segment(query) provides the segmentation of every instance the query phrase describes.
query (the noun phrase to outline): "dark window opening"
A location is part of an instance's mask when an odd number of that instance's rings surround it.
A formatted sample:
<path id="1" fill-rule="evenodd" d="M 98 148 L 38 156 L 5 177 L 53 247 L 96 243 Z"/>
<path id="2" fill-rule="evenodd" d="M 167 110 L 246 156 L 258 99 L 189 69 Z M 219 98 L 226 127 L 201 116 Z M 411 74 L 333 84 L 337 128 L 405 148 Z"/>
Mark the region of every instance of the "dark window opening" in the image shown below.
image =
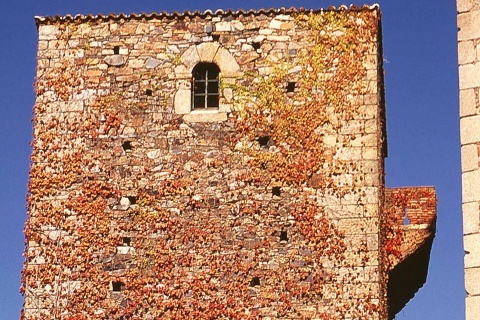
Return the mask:
<path id="1" fill-rule="evenodd" d="M 137 197 L 135 196 L 129 196 L 127 197 L 130 202 L 131 205 L 135 205 L 137 200 Z"/>
<path id="2" fill-rule="evenodd" d="M 251 287 L 260 286 L 260 278 L 258 277 L 253 277 L 251 281 L 250 280 L 250 285 Z"/>
<path id="3" fill-rule="evenodd" d="M 288 241 L 289 239 L 287 233 L 287 231 L 281 231 L 280 234 L 280 241 Z"/>
<path id="4" fill-rule="evenodd" d="M 296 83 L 294 82 L 288 82 L 287 85 L 286 89 L 287 93 L 293 92 L 295 91 Z"/>
<path id="5" fill-rule="evenodd" d="M 276 187 L 272 187 L 272 195 L 275 196 L 280 196 L 281 192 L 281 187 L 277 186 Z"/>
<path id="6" fill-rule="evenodd" d="M 267 147 L 269 142 L 270 138 L 269 136 L 264 136 L 262 137 L 258 137 L 258 139 L 257 140 L 261 147 Z"/>
<path id="7" fill-rule="evenodd" d="M 120 47 L 118 46 L 114 46 L 113 50 L 114 54 L 119 54 Z"/>
<path id="8" fill-rule="evenodd" d="M 220 70 L 216 64 L 210 63 L 198 63 L 192 71 L 193 80 L 192 78 L 192 109 L 219 108 L 219 76 Z"/>
<path id="9" fill-rule="evenodd" d="M 125 285 L 122 282 L 118 281 L 113 281 L 112 284 L 112 290 L 115 292 L 119 292 L 123 289 L 121 288 Z"/>
<path id="10" fill-rule="evenodd" d="M 259 42 L 252 42 L 252 44 L 251 44 L 254 50 L 256 50 L 260 49 L 261 45 L 261 43 Z"/>
<path id="11" fill-rule="evenodd" d="M 123 237 L 122 239 L 122 243 L 126 246 L 130 246 L 131 242 L 131 238 L 129 237 Z"/>
<path id="12" fill-rule="evenodd" d="M 131 142 L 129 141 L 125 141 L 122 145 L 122 147 L 124 151 L 131 150 L 132 148 Z"/>
<path id="13" fill-rule="evenodd" d="M 217 43 L 220 39 L 220 35 L 218 34 L 213 34 L 212 37 L 213 41 L 217 41 Z"/>
<path id="14" fill-rule="evenodd" d="M 153 95 L 153 91 L 150 89 L 146 89 L 146 95 L 148 96 L 152 96 Z"/>
<path id="15" fill-rule="evenodd" d="M 404 225 L 408 225 L 410 224 L 410 220 L 408 216 L 408 210 L 405 206 L 404 211 L 404 218 L 403 223 Z"/>

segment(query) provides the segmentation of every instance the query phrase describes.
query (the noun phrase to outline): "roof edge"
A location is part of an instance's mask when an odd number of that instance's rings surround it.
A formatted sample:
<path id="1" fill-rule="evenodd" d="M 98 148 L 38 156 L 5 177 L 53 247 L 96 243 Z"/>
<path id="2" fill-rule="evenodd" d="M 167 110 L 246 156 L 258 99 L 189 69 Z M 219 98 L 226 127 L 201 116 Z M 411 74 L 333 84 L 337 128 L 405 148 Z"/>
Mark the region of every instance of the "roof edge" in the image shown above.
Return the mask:
<path id="1" fill-rule="evenodd" d="M 379 5 L 377 3 L 370 5 L 365 4 L 360 7 L 353 4 L 349 7 L 346 5 L 342 5 L 338 7 L 332 6 L 327 8 L 313 9 L 307 9 L 303 7 L 297 8 L 294 7 L 286 8 L 285 7 L 254 10 L 254 9 L 245 10 L 241 9 L 237 10 L 230 9 L 226 10 L 218 9 L 214 11 L 208 9 L 202 12 L 198 10 L 192 11 L 187 10 L 182 13 L 175 11 L 170 13 L 165 11 L 159 13 L 155 12 L 149 14 L 145 13 L 135 14 L 137 13 L 126 14 L 122 13 L 118 14 L 111 13 L 106 15 L 102 14 L 95 15 L 89 14 L 85 15 L 79 14 L 73 16 L 69 14 L 64 16 L 57 15 L 53 16 L 34 16 L 37 25 L 47 24 L 55 22 L 65 22 L 78 21 L 83 22 L 101 20 L 111 20 L 130 19 L 134 20 L 164 18 L 177 18 L 181 17 L 208 16 L 247 15 L 274 14 L 297 13 L 316 13 L 324 11 L 379 11 Z"/>

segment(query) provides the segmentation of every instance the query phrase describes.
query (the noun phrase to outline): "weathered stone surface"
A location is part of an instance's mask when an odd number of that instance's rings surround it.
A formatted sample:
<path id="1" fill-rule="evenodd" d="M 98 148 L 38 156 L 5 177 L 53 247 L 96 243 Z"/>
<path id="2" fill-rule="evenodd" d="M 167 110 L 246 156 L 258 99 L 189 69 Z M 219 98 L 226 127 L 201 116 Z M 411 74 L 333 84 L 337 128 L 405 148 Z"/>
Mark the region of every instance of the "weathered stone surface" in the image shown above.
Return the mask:
<path id="1" fill-rule="evenodd" d="M 238 76 L 237 74 L 240 70 L 240 67 L 236 60 L 229 52 L 229 51 L 221 47 L 220 47 L 217 52 L 213 60 L 220 68 L 223 76 L 227 77 Z"/>
<path id="2" fill-rule="evenodd" d="M 259 56 L 256 52 L 252 51 L 251 51 L 247 53 L 243 55 L 242 55 L 240 59 L 238 59 L 238 63 L 241 65 L 245 64 L 252 61 L 256 60 Z"/>
<path id="3" fill-rule="evenodd" d="M 159 66 L 159 65 L 163 62 L 157 59 L 152 58 L 148 58 L 146 65 L 147 69 L 154 69 Z"/>
<path id="4" fill-rule="evenodd" d="M 181 89 L 180 91 L 179 89 L 175 95 L 175 113 L 180 114 L 186 114 L 190 112 L 191 108 L 191 91 L 189 90 Z"/>
<path id="5" fill-rule="evenodd" d="M 472 89 L 468 89 L 460 90 L 459 100 L 460 104 L 460 117 L 464 117 L 474 115 L 477 113 L 477 104 L 479 104 L 478 98 L 477 97 L 475 93 L 475 88 L 470 88 Z"/>
<path id="6" fill-rule="evenodd" d="M 480 170 L 473 170 L 475 171 L 462 172 L 462 196 L 463 202 L 480 201 L 480 193 L 477 192 L 476 186 L 480 185 Z"/>
<path id="7" fill-rule="evenodd" d="M 458 61 L 459 65 L 467 64 L 475 62 L 476 58 L 476 50 L 473 39 L 468 41 L 465 41 L 459 42 L 458 47 Z"/>
<path id="8" fill-rule="evenodd" d="M 461 65 L 459 67 L 459 82 L 460 90 L 472 88 L 480 86 L 480 63 L 475 63 L 471 64 Z"/>
<path id="9" fill-rule="evenodd" d="M 220 32 L 227 32 L 232 30 L 232 28 L 230 22 L 224 21 L 223 22 L 219 22 L 215 24 L 215 31 Z"/>
<path id="10" fill-rule="evenodd" d="M 212 62 L 219 48 L 220 47 L 218 43 L 214 43 L 208 42 L 210 43 L 203 43 L 197 46 L 197 51 L 201 62 Z"/>
<path id="11" fill-rule="evenodd" d="M 457 25 L 459 30 L 458 33 L 458 41 L 470 40 L 480 38 L 480 30 L 477 28 L 480 23 L 480 11 L 470 11 L 468 12 L 459 14 L 457 20 Z"/>
<path id="12" fill-rule="evenodd" d="M 469 11 L 473 8 L 475 4 L 479 4 L 478 0 L 458 0 L 456 1 L 457 7 L 457 12 L 462 13 L 468 11 Z"/>
<path id="13" fill-rule="evenodd" d="M 464 235 L 464 247 L 465 253 L 464 262 L 465 268 L 471 268 L 480 267 L 480 234 L 476 233 L 474 234 Z"/>
<path id="14" fill-rule="evenodd" d="M 463 231 L 464 235 L 478 233 L 480 230 L 480 206 L 479 202 L 476 201 L 472 202 L 467 202 L 462 205 L 463 219 Z"/>
<path id="15" fill-rule="evenodd" d="M 460 140 L 462 145 L 479 142 L 480 140 L 480 130 L 476 130 L 480 125 L 480 115 L 475 115 L 473 116 L 464 117 L 460 119 Z"/>
<path id="16" fill-rule="evenodd" d="M 182 63 L 190 70 L 192 70 L 195 65 L 200 61 L 200 59 L 196 46 L 191 46 L 182 54 L 181 59 Z"/>
<path id="17" fill-rule="evenodd" d="M 105 63 L 110 66 L 121 66 L 125 64 L 126 60 L 126 59 L 124 56 L 120 55 L 111 55 L 104 58 Z"/>
<path id="18" fill-rule="evenodd" d="M 378 77 L 379 42 L 375 35 L 361 44 L 369 55 L 358 55 L 358 72 L 364 74 L 358 82 L 362 92 L 341 93 L 338 98 L 351 108 L 348 118 L 331 105 L 313 129 L 318 138 L 312 151 L 305 137 L 272 138 L 267 125 L 273 119 L 270 108 L 246 111 L 264 98 L 258 91 L 251 98 L 244 91 L 265 79 L 279 93 L 276 102 L 286 101 L 297 110 L 314 98 L 312 106 L 323 106 L 322 85 L 303 82 L 314 69 L 304 61 L 303 52 L 316 47 L 311 32 L 298 16 L 286 13 L 181 15 L 144 19 L 128 17 L 90 21 L 77 20 L 67 38 L 63 24 L 74 24 L 60 19 L 57 26 L 40 23 L 38 75 L 51 74 L 64 82 L 46 86 L 37 96 L 32 179 L 41 179 L 32 185 L 47 186 L 43 193 L 33 191 L 34 203 L 28 213 L 45 223 L 32 229 L 41 232 L 28 240 L 27 267 L 52 262 L 51 252 L 59 252 L 53 243 L 46 251 L 42 247 L 58 241 L 68 256 L 60 284 L 56 274 L 34 293 L 49 302 L 32 304 L 30 291 L 26 291 L 26 314 L 33 316 L 52 309 L 51 292 L 61 292 L 62 315 L 69 316 L 71 300 L 62 299 L 72 278 L 80 280 L 75 307 L 97 318 L 108 318 L 113 307 L 118 314 L 131 307 L 122 291 L 127 288 L 142 306 L 139 316 L 144 318 L 167 317 L 175 304 L 189 305 L 189 299 L 196 299 L 200 309 L 213 302 L 219 309 L 226 307 L 220 296 L 245 299 L 228 303 L 238 318 L 315 318 L 326 312 L 336 319 L 355 318 L 364 310 L 386 310 L 386 301 L 378 283 L 386 278 L 385 256 L 383 197 L 383 120 L 379 96 L 382 85 Z M 219 67 L 218 104 L 192 106 L 192 97 L 201 83 L 193 80 L 192 71 L 198 63 L 212 62 Z M 379 10 L 341 11 L 356 21 L 364 19 L 377 28 Z M 301 131 L 315 116 L 290 127 L 294 114 L 286 113 L 284 124 L 274 130 Z M 87 306 L 81 297 L 90 287 L 108 294 L 99 301 L 90 299 Z M 416 226 L 430 224 L 421 219 L 427 214 L 423 207 L 411 215 Z M 287 162 L 277 171 L 270 171 L 270 166 L 297 151 L 298 155 Z M 66 219 L 64 232 L 56 230 L 58 222 L 49 220 L 59 214 Z M 338 40 L 347 36 L 327 28 L 328 36 Z M 332 75 L 317 70 L 319 79 L 325 81 Z M 241 121 L 257 115 L 262 114 L 254 124 Z M 46 273 L 38 273 L 24 281 L 36 281 Z M 381 319 L 381 313 L 373 311 L 366 318 Z M 349 30 L 363 34 L 363 30 L 353 24 Z M 294 92 L 288 92 L 289 82 L 297 82 Z M 88 254 L 88 263 L 82 264 L 80 257 Z M 294 181 L 284 180 L 284 174 L 296 177 Z M 312 96 L 301 87 L 311 85 Z M 466 90 L 463 100 L 473 98 Z M 461 61 L 472 60 L 470 52 Z M 341 308 L 352 303 L 359 308 Z M 286 78 L 275 79 L 280 71 Z M 265 301 L 275 301 L 274 309 Z M 205 315 L 216 318 L 227 314 Z M 184 307 L 177 312 L 189 314 Z M 147 301 L 163 301 L 154 305 Z M 64 52 L 69 46 L 77 49 Z"/>
<path id="19" fill-rule="evenodd" d="M 466 144 L 468 145 L 463 145 L 461 148 L 461 162 L 462 172 L 465 172 L 479 169 L 479 160 L 480 158 L 478 152 L 478 145 L 476 144 Z"/>

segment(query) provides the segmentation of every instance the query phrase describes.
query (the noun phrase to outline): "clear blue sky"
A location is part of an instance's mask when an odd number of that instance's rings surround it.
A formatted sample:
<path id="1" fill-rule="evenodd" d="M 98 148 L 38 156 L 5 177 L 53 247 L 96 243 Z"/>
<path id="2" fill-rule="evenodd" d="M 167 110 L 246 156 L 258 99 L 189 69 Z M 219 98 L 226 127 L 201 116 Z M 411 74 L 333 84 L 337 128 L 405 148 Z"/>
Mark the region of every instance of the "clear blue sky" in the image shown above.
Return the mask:
<path id="1" fill-rule="evenodd" d="M 383 16 L 383 27 L 386 82 L 387 121 L 389 156 L 386 161 L 386 186 L 404 186 L 435 185 L 439 199 L 437 233 L 433 246 L 427 282 L 396 319 L 417 320 L 464 320 L 463 250 L 462 246 L 460 160 L 458 105 L 458 86 L 455 0 L 378 0 Z M 103 0 L 99 1 L 29 0 L 3 1 L 0 7 L 0 209 L 0 319 L 18 319 L 23 300 L 19 292 L 24 245 L 23 226 L 26 216 L 25 199 L 28 176 L 31 132 L 30 120 L 34 101 L 33 85 L 35 74 L 37 32 L 33 17 L 39 15 L 149 12 L 219 9 L 249 9 L 291 7 L 321 8 L 343 3 L 335 0 L 299 1 L 287 0 L 183 1 Z"/>

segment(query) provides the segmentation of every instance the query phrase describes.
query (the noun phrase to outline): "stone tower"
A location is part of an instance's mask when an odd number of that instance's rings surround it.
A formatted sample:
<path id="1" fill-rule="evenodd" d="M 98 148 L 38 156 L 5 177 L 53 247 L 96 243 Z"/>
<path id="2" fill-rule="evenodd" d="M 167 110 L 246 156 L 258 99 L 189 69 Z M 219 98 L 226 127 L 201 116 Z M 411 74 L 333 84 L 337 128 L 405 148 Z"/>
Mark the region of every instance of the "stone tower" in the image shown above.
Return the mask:
<path id="1" fill-rule="evenodd" d="M 479 99 L 480 77 L 480 56 L 478 55 L 480 35 L 480 0 L 457 0 L 459 83 L 460 95 L 460 128 L 462 171 L 462 204 L 465 259 L 464 258 L 465 275 L 466 303 L 466 320 L 472 320 L 480 318 L 480 289 L 478 285 L 480 281 L 480 198 L 480 167 L 479 163 L 480 151 L 480 135 L 478 130 L 480 126 Z"/>
<path id="2" fill-rule="evenodd" d="M 392 319 L 425 282 L 436 217 L 436 199 L 433 187 L 388 189 L 384 188 L 384 159 L 387 154 L 380 17 L 379 7 L 354 6 L 316 10 L 296 9 L 104 15 L 37 17 L 39 36 L 32 162 L 29 183 L 26 260 L 23 272 L 24 319 Z"/>

